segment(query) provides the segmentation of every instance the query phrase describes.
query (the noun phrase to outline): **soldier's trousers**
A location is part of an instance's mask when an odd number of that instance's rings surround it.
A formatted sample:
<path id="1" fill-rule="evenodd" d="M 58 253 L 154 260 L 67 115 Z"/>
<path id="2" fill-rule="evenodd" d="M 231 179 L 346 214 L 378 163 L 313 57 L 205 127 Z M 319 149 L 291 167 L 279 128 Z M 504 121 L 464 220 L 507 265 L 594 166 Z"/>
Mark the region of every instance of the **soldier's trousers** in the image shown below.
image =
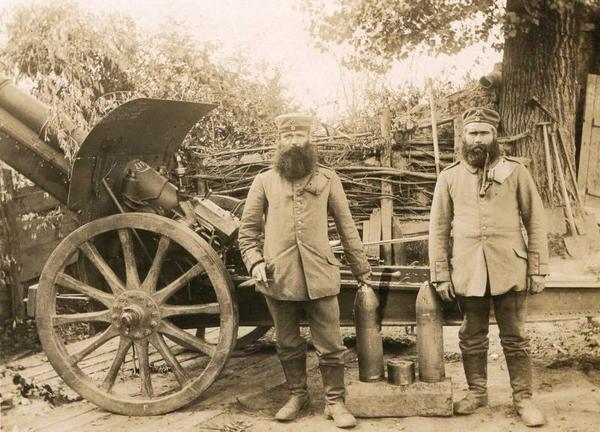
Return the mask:
<path id="1" fill-rule="evenodd" d="M 463 316 L 463 322 L 459 331 L 459 342 L 469 386 L 481 390 L 485 390 L 487 354 L 489 343 L 488 335 L 490 308 L 494 304 L 494 312 L 499 329 L 499 334 L 506 361 L 513 390 L 513 396 L 515 400 L 531 397 L 532 388 L 531 367 L 529 356 L 529 341 L 525 333 L 525 325 L 527 310 L 527 292 L 523 291 L 512 291 L 496 296 L 472 297 L 458 296 L 458 300 Z"/>
<path id="2" fill-rule="evenodd" d="M 499 329 L 500 338 L 504 353 L 508 355 L 523 353 L 527 354 L 529 343 L 525 333 L 525 324 L 527 312 L 527 292 L 523 291 L 510 291 L 499 296 L 470 297 L 458 296 L 458 301 L 463 317 L 463 322 L 459 331 L 459 345 L 462 353 L 473 354 L 487 352 L 489 345 L 488 333 L 491 302 L 494 306 L 494 312 Z"/>
<path id="3" fill-rule="evenodd" d="M 303 310 L 309 325 L 312 339 L 321 365 L 339 365 L 344 364 L 344 356 L 346 349 L 342 342 L 341 329 L 340 331 L 339 306 L 337 296 L 331 296 L 313 300 L 301 301 L 284 301 L 265 296 L 269 310 L 274 322 L 277 341 L 277 349 L 279 357 L 283 361 L 294 359 L 306 355 L 306 340 L 300 335 L 300 317 Z"/>

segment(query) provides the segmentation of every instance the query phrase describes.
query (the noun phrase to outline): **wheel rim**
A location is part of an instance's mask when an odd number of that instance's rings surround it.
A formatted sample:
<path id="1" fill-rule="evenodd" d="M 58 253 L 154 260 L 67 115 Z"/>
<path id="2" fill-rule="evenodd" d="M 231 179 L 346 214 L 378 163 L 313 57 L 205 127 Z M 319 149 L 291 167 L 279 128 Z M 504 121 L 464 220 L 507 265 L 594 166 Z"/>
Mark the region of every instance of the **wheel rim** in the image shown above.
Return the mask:
<path id="1" fill-rule="evenodd" d="M 234 348 L 237 331 L 237 310 L 232 282 L 221 260 L 205 241 L 184 225 L 166 218 L 151 214 L 129 213 L 107 217 L 86 224 L 66 237 L 49 257 L 40 278 L 36 308 L 38 314 L 36 319 L 41 342 L 50 362 L 68 385 L 86 399 L 110 411 L 130 415 L 151 415 L 165 413 L 184 406 L 196 398 L 212 384 L 225 365 Z M 65 267 L 76 252 L 85 257 L 103 277 L 108 287 L 93 287 L 69 275 Z M 179 327 L 176 321 L 190 316 L 218 320 L 219 332 L 217 343 L 211 344 Z M 75 350 L 63 340 L 61 329 L 77 324 L 99 322 L 104 328 L 102 332 Z M 66 290 L 88 296 L 97 307 L 93 312 L 57 313 L 57 292 Z M 109 369 L 88 375 L 82 366 L 88 358 L 108 343 L 117 345 Z M 178 276 L 169 276 L 166 264 L 167 251 L 174 250 L 194 262 Z M 177 300 L 183 288 L 196 282 L 211 301 L 195 304 Z M 200 373 L 181 363 L 174 352 L 186 348 L 203 353 L 205 358 L 197 361 L 203 369 Z M 102 247 L 108 238 L 117 238 L 121 248 L 121 262 L 119 266 L 106 258 L 107 252 Z M 156 246 L 148 258 L 145 267 L 139 264 L 139 250 L 135 245 L 140 233 L 144 234 L 144 244 L 151 240 Z M 139 358 L 139 367 L 133 359 L 133 369 L 139 376 L 126 381 L 126 357 L 133 354 Z M 167 366 L 168 374 L 152 374 L 152 358 Z"/>

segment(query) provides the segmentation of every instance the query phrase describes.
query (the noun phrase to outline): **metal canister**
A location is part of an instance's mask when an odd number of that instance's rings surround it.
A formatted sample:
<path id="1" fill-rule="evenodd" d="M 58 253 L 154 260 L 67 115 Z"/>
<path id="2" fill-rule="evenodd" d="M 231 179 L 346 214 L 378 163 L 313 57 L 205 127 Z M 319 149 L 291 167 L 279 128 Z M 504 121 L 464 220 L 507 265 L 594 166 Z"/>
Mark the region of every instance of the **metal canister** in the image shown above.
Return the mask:
<path id="1" fill-rule="evenodd" d="M 373 289 L 365 284 L 361 284 L 356 294 L 354 306 L 354 317 L 356 332 L 356 340 L 358 357 L 359 375 L 359 380 L 363 382 L 374 382 L 384 379 L 383 345 L 380 326 L 378 316 L 379 301 Z"/>
<path id="2" fill-rule="evenodd" d="M 420 289 L 417 296 L 416 303 L 417 341 L 417 348 L 419 379 L 425 382 L 437 382 L 442 381 L 445 377 L 445 368 L 443 354 L 443 314 L 441 300 L 429 282 L 425 282 Z"/>
<path id="3" fill-rule="evenodd" d="M 400 360 L 394 359 L 390 359 L 387 363 L 388 382 L 393 385 L 397 385 L 404 386 L 414 383 L 415 379 L 415 366 L 414 362 L 410 361 Z"/>

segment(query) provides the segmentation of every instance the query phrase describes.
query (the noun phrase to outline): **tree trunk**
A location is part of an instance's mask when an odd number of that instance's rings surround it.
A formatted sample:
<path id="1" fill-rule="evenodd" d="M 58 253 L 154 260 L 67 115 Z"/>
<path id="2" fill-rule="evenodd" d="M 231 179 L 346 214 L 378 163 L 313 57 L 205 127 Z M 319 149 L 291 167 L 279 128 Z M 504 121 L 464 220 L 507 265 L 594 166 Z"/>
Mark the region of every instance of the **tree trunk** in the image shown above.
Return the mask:
<path id="1" fill-rule="evenodd" d="M 500 99 L 500 113 L 505 135 L 513 135 L 527 131 L 531 133 L 530 137 L 518 141 L 515 148 L 516 155 L 531 158 L 530 168 L 545 205 L 553 207 L 564 203 L 557 182 L 558 177 L 554 163 L 554 194 L 550 197 L 546 168 L 543 133 L 537 123 L 554 121 L 531 98 L 535 98 L 549 111 L 555 116 L 564 133 L 563 139 L 571 160 L 575 162 L 575 141 L 577 102 L 577 70 L 579 30 L 583 17 L 583 8 L 579 2 L 564 2 L 564 9 L 551 9 L 548 5 L 553 0 L 543 0 L 538 25 L 530 25 L 528 32 L 520 28 L 516 36 L 506 38 L 503 59 L 503 80 Z M 507 12 L 515 12 L 519 16 L 523 16 L 535 0 L 507 0 Z M 573 192 L 573 185 L 567 180 L 569 190 Z M 564 157 L 562 161 L 563 170 L 567 170 Z"/>

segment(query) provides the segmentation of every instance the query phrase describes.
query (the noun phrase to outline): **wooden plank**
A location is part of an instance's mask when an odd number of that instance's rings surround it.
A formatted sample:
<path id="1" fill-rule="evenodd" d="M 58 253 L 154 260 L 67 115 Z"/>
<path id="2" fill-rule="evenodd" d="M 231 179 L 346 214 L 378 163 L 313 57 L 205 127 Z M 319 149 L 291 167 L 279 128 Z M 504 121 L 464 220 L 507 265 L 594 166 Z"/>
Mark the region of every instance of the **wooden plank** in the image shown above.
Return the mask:
<path id="1" fill-rule="evenodd" d="M 362 238 L 363 243 L 366 243 L 370 241 L 369 239 L 370 233 L 370 220 L 365 220 L 367 221 L 363 221 Z"/>
<path id="2" fill-rule="evenodd" d="M 60 202 L 46 192 L 40 189 L 27 193 L 18 193 L 14 195 L 12 200 L 10 203 L 12 210 L 15 214 L 25 214 L 33 212 L 43 212 L 58 207 Z"/>
<path id="3" fill-rule="evenodd" d="M 187 428 L 220 414 L 221 409 L 241 398 L 248 398 L 254 393 L 263 391 L 267 388 L 278 386 L 284 383 L 284 378 L 277 357 L 269 354 L 261 354 L 231 359 L 226 368 L 216 381 L 203 395 L 201 399 L 188 408 L 165 416 L 155 417 L 129 417 L 113 415 L 99 409 L 86 410 L 82 413 L 72 412 L 70 417 L 62 417 L 60 422 L 52 422 L 52 428 L 43 430 L 57 431 L 69 431 L 82 430 L 91 431 L 114 430 L 125 430 L 140 431 L 155 427 L 155 422 L 160 419 L 165 419 L 165 423 L 169 425 L 170 429 L 179 430 Z M 309 358 L 309 369 L 317 364 L 316 356 L 312 355 L 312 363 Z M 81 402 L 82 408 L 90 405 L 86 402 Z M 199 415 L 200 410 L 208 415 Z"/>
<path id="4" fill-rule="evenodd" d="M 14 192 L 13 198 L 17 198 L 32 194 L 39 191 L 43 190 L 38 186 L 34 184 L 30 185 L 24 186 L 17 188 Z"/>
<path id="5" fill-rule="evenodd" d="M 27 218 L 24 219 L 18 216 L 15 225 L 17 232 L 18 240 L 22 248 L 25 242 L 38 241 L 43 242 L 52 238 L 58 238 L 59 232 L 59 228 L 50 221 L 43 217 Z"/>
<path id="6" fill-rule="evenodd" d="M 9 200 L 13 193 L 14 189 L 12 178 L 12 172 L 5 168 L 0 175 L 1 182 L 2 198 L 0 204 L 0 223 L 2 226 L 0 230 L 7 246 L 3 252 L 9 257 L 9 265 L 4 270 L 8 272 L 11 292 L 12 314 L 12 318 L 21 320 L 25 318 L 24 300 L 24 288 L 21 282 L 19 267 L 19 263 L 21 259 L 17 234 L 15 215 L 10 211 Z"/>
<path id="7" fill-rule="evenodd" d="M 431 128 L 432 124 L 430 120 L 425 119 L 418 122 L 417 127 L 419 129 Z M 452 117 L 445 117 L 447 118 L 436 119 L 436 125 L 439 126 L 453 122 L 454 118 Z"/>
<path id="8" fill-rule="evenodd" d="M 381 184 L 381 228 L 382 240 L 388 240 L 392 238 L 392 227 L 393 205 L 392 197 L 393 193 L 393 189 L 392 184 L 383 178 Z M 392 142 L 391 125 L 391 113 L 389 107 L 385 107 L 381 119 L 381 131 L 384 142 L 381 154 L 381 163 L 383 167 L 391 167 Z M 392 245 L 386 244 L 381 247 L 384 264 L 391 265 L 393 257 L 392 252 Z"/>
<path id="9" fill-rule="evenodd" d="M 588 170 L 587 189 L 589 194 L 597 196 L 600 196 L 600 76 L 596 76 L 596 82 L 594 98 L 594 105 L 591 117 L 590 139 L 589 144 L 590 148 L 589 155 Z"/>
<path id="10" fill-rule="evenodd" d="M 600 81 L 598 75 L 589 74 L 586 91 L 584 118 L 582 129 L 578 175 L 578 183 L 580 191 L 584 194 L 584 199 L 587 192 L 588 173 L 590 168 L 590 154 L 592 142 L 592 130 L 594 122 L 594 113 L 597 93 L 600 92 L 600 88 L 597 88 Z"/>
<path id="11" fill-rule="evenodd" d="M 370 216 L 368 236 L 366 242 L 375 242 L 381 240 L 381 211 L 379 208 L 375 208 Z M 377 245 L 373 246 L 366 246 L 366 252 L 369 257 L 380 258 L 380 246 Z"/>
<path id="12" fill-rule="evenodd" d="M 39 431 L 52 432 L 67 432 L 89 430 L 87 426 L 91 423 L 104 419 L 109 420 L 113 414 L 97 409 L 95 409 L 71 418 L 67 421 L 56 424 L 49 428 L 43 428 Z"/>
<path id="13" fill-rule="evenodd" d="M 50 224 L 42 219 L 37 219 L 26 221 L 19 220 L 15 224 L 21 259 L 18 261 L 19 277 L 19 281 L 28 281 L 37 278 L 40 274 L 46 261 L 50 254 L 64 237 L 78 227 L 78 223 L 73 219 L 72 214 L 68 213 L 63 216 L 61 221 L 61 225 L 57 227 Z"/>
<path id="14" fill-rule="evenodd" d="M 77 403 L 64 405 L 54 409 L 46 415 L 37 415 L 34 417 L 29 419 L 27 423 L 27 430 L 31 432 L 43 431 L 46 432 L 60 430 L 61 426 L 69 425 L 76 418 L 87 415 L 91 412 L 98 412 L 99 410 L 96 406 L 88 402 L 79 402 Z"/>
<path id="15" fill-rule="evenodd" d="M 454 144 L 454 158 L 455 160 L 459 159 L 462 145 L 463 131 L 463 123 L 461 115 L 456 116 L 453 122 L 453 130 L 454 138 L 453 136 Z"/>
<path id="16" fill-rule="evenodd" d="M 41 230 L 38 232 L 19 232 L 19 242 L 22 254 L 26 254 L 31 252 L 36 253 L 35 248 L 40 245 L 44 245 L 50 243 L 56 246 L 59 241 L 59 233 L 57 228 L 52 228 L 45 230 Z"/>
<path id="17" fill-rule="evenodd" d="M 388 240 L 392 239 L 392 229 L 393 207 L 392 199 L 383 199 L 381 203 L 381 240 Z M 383 262 L 387 265 L 393 264 L 393 248 L 391 244 L 385 244 L 381 246 Z M 392 194 L 391 186 L 389 183 L 385 183 L 384 193 Z"/>
<path id="18" fill-rule="evenodd" d="M 166 415 L 141 417 L 128 417 L 117 415 L 112 415 L 107 418 L 101 417 L 96 419 L 89 423 L 83 425 L 86 432 L 122 431 L 133 432 L 146 432 L 150 430 L 180 431 L 184 428 L 195 426 L 195 432 L 204 432 L 202 425 L 223 414 L 227 410 L 223 407 L 219 407 L 215 409 L 189 410 L 181 410 L 170 413 Z M 63 432 L 57 429 L 56 432 Z"/>
<path id="19" fill-rule="evenodd" d="M 394 265 L 406 265 L 408 261 L 406 251 L 406 244 L 402 243 L 394 244 L 393 247 Z M 402 222 L 399 217 L 395 216 L 393 218 L 393 238 L 400 238 L 402 235 Z"/>
<path id="20" fill-rule="evenodd" d="M 32 249 L 28 249 L 28 253 L 24 253 L 19 261 L 19 281 L 28 281 L 37 278 L 40 274 L 45 262 L 56 246 L 56 242 L 49 242 L 38 246 L 38 250 Z"/>
<path id="21" fill-rule="evenodd" d="M 65 237 L 79 227 L 80 225 L 76 214 L 66 210 L 67 209 L 63 209 L 64 214 L 59 228 L 59 238 L 61 239 Z"/>
<path id="22" fill-rule="evenodd" d="M 432 82 L 429 77 L 427 80 L 427 87 L 429 100 L 431 120 L 432 131 L 432 135 L 434 154 L 436 173 L 438 176 L 440 172 L 440 163 L 438 139 L 438 134 L 436 120 L 435 99 L 434 99 Z"/>
<path id="23" fill-rule="evenodd" d="M 429 221 L 403 221 L 398 217 L 394 217 L 394 238 L 410 237 L 414 236 L 427 234 L 429 231 Z M 395 265 L 408 265 L 405 248 L 408 245 L 400 243 L 394 245 L 394 252 L 395 256 L 398 255 L 397 262 L 395 259 Z"/>
<path id="24" fill-rule="evenodd" d="M 0 292 L 0 319 L 7 319 L 12 316 L 11 297 L 8 293 L 6 289 L 2 289 Z"/>

